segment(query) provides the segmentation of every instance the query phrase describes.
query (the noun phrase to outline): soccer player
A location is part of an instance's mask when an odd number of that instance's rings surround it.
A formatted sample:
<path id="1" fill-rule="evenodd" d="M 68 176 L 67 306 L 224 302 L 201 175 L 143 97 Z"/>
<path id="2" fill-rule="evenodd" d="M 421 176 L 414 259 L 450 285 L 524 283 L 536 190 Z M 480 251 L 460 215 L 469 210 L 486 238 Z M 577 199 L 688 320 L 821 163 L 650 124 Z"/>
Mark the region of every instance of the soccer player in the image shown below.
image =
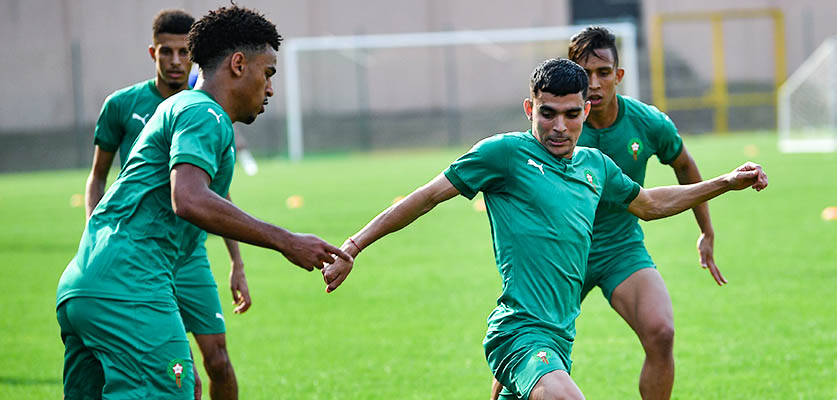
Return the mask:
<path id="1" fill-rule="evenodd" d="M 108 174 L 115 154 L 119 151 L 120 166 L 124 166 L 132 145 L 158 106 L 164 99 L 189 88 L 187 81 L 192 66 L 186 46 L 186 37 L 195 18 L 183 10 L 169 9 L 160 11 L 154 18 L 152 26 L 152 43 L 147 50 L 156 67 L 156 77 L 116 91 L 106 99 L 98 120 L 94 136 L 94 161 L 86 187 L 86 212 L 88 219 L 102 197 Z M 210 379 L 210 398 L 215 399 L 236 398 L 237 382 L 226 348 L 225 323 L 216 285 L 210 268 L 204 243 L 206 235 L 204 231 L 193 254 L 181 258 L 175 270 L 175 293 L 179 309 L 186 331 L 193 334 L 202 354 L 205 368 Z M 231 261 L 230 284 L 237 313 L 245 312 L 252 305 L 237 241 L 225 239 Z M 196 373 L 196 397 L 200 396 L 201 386 L 199 377 Z"/>
<path id="2" fill-rule="evenodd" d="M 581 293 L 582 302 L 591 290 L 597 286 L 616 312 L 628 323 L 638 336 L 646 354 L 639 381 L 639 389 L 643 399 L 670 399 L 674 376 L 673 342 L 674 332 L 672 304 L 665 285 L 643 243 L 644 237 L 636 216 L 619 209 L 601 207 L 597 210 L 586 276 Z M 591 26 L 572 37 L 568 53 L 569 58 L 583 67 L 589 78 L 587 99 L 592 106 L 577 145 L 597 148 L 612 159 L 626 175 L 643 186 L 648 161 L 654 155 L 664 164 L 671 166 L 680 184 L 690 184 L 702 181 L 698 167 L 688 152 L 671 119 L 654 107 L 616 93 L 616 87 L 624 76 L 624 69 L 619 66 L 614 34 L 602 26 Z M 701 266 L 708 269 L 719 286 L 727 283 L 714 262 L 713 251 L 714 234 L 707 203 L 702 203 L 693 209 L 701 234 L 697 242 Z M 495 400 L 499 384 L 495 381 L 492 395 Z"/>
<path id="3" fill-rule="evenodd" d="M 194 397 L 193 365 L 183 323 L 178 312 L 173 275 L 184 257 L 190 257 L 203 239 L 203 229 L 224 237 L 280 251 L 288 260 L 309 271 L 341 256 L 351 263 L 351 257 L 313 235 L 293 233 L 249 216 L 226 199 L 235 162 L 234 122 L 253 123 L 273 92 L 270 78 L 276 73 L 276 55 L 281 39 L 273 24 L 255 11 L 235 6 L 214 10 L 192 25 L 186 40 L 190 60 L 200 65 L 202 78 L 195 90 L 186 90 L 164 100 L 150 118 L 131 149 L 118 178 L 91 213 L 76 255 L 61 276 L 56 295 L 57 316 L 65 349 L 64 392 L 67 399 L 96 398 L 151 398 L 186 399 Z"/>
<path id="4" fill-rule="evenodd" d="M 378 239 L 404 227 L 442 202 L 460 194 L 470 199 L 482 190 L 484 195 L 490 222 L 497 266 L 502 277 L 502 293 L 497 306 L 488 318 L 488 330 L 483 342 L 487 361 L 495 377 L 513 393 L 514 398 L 531 399 L 583 398 L 581 392 L 570 377 L 570 353 L 575 334 L 574 322 L 579 312 L 580 298 L 597 206 L 602 205 L 625 209 L 646 220 L 673 215 L 728 191 L 751 187 L 760 190 L 767 186 L 767 178 L 758 165 L 747 163 L 727 174 L 699 184 L 644 189 L 621 172 L 615 164 L 598 150 L 575 146 L 590 107 L 586 99 L 588 84 L 584 69 L 567 59 L 550 59 L 535 68 L 530 80 L 530 96 L 523 103 L 525 113 L 532 122 L 530 131 L 499 134 L 482 140 L 435 178 L 380 214 L 342 245 L 343 250 L 355 257 Z M 334 290 L 345 280 L 354 265 L 338 260 L 323 270 L 328 292 Z"/>

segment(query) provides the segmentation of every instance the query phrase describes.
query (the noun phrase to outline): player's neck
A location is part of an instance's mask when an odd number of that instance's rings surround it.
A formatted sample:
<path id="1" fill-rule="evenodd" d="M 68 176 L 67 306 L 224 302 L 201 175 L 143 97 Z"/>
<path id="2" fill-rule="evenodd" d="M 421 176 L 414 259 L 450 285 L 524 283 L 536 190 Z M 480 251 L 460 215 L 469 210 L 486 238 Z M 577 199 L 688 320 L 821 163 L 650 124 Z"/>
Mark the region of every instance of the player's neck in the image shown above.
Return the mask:
<path id="1" fill-rule="evenodd" d="M 603 108 L 598 110 L 592 109 L 586 120 L 587 123 L 596 129 L 604 129 L 613 125 L 618 117 L 619 113 L 619 104 L 618 99 L 615 95 L 611 102 Z"/>
<path id="2" fill-rule="evenodd" d="M 230 91 L 226 89 L 228 86 L 214 79 L 204 79 L 198 81 L 198 83 L 194 89 L 205 92 L 211 96 L 214 101 L 218 103 L 234 124 L 237 121 L 237 115 L 233 112 L 232 105 L 234 104 L 233 97 L 234 97 Z"/>
<path id="3" fill-rule="evenodd" d="M 181 87 L 177 88 L 173 88 L 168 84 L 162 81 L 159 76 L 155 78 L 155 87 L 160 94 L 163 98 L 167 98 L 179 92 L 188 88 L 188 83 L 184 83 Z"/>

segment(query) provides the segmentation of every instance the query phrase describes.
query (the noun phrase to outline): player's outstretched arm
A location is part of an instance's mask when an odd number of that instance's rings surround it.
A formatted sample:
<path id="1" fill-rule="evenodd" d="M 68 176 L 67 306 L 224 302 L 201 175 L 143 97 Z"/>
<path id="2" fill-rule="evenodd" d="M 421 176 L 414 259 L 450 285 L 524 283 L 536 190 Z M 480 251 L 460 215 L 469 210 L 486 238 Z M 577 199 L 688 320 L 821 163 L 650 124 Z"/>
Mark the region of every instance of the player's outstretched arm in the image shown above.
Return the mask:
<path id="1" fill-rule="evenodd" d="M 103 196 L 108 174 L 112 163 L 115 156 L 115 152 L 110 152 L 103 150 L 98 146 L 95 146 L 94 153 L 93 164 L 85 186 L 85 204 L 86 218 L 88 219 Z"/>
<path id="2" fill-rule="evenodd" d="M 309 234 L 297 234 L 255 218 L 209 189 L 210 177 L 203 169 L 188 163 L 174 165 L 171 172 L 171 194 L 173 211 L 180 217 L 209 232 L 231 239 L 279 251 L 291 262 L 309 271 L 322 268 L 324 264 L 334 262 L 336 256 L 350 263 L 354 260 L 349 255 L 317 237 Z"/>
<path id="3" fill-rule="evenodd" d="M 249 309 L 252 303 L 244 269 L 244 264 L 241 255 L 238 241 L 226 238 L 223 238 L 229 254 L 231 262 L 230 279 L 230 288 L 232 293 L 233 303 L 235 306 L 234 313 L 244 313 Z M 231 198 L 228 193 L 226 199 L 231 202 Z"/>
<path id="4" fill-rule="evenodd" d="M 714 241 L 715 235 L 711 220 L 708 204 L 706 202 L 698 205 L 692 209 L 701 233 L 697 241 L 697 247 L 699 254 L 699 261 L 702 268 L 708 269 L 715 281 L 720 286 L 728 282 L 721 273 L 714 260 Z M 683 144 L 681 152 L 675 160 L 670 164 L 680 185 L 697 183 L 703 180 L 696 162 Z"/>
<path id="5" fill-rule="evenodd" d="M 417 189 L 402 200 L 383 211 L 358 232 L 344 242 L 342 249 L 355 258 L 359 252 L 387 234 L 397 231 L 408 225 L 440 203 L 452 198 L 460 193 L 442 173 L 425 185 Z M 327 285 L 326 291 L 330 292 L 336 289 L 346 278 L 351 271 L 354 263 L 339 260 L 323 269 L 324 280 Z"/>
<path id="6" fill-rule="evenodd" d="M 635 199 L 629 204 L 628 211 L 646 221 L 662 218 L 677 214 L 731 190 L 740 190 L 751 187 L 758 191 L 763 190 L 768 184 L 768 179 L 761 166 L 751 162 L 747 162 L 731 172 L 707 181 L 689 185 L 683 185 L 667 186 L 641 190 Z"/>

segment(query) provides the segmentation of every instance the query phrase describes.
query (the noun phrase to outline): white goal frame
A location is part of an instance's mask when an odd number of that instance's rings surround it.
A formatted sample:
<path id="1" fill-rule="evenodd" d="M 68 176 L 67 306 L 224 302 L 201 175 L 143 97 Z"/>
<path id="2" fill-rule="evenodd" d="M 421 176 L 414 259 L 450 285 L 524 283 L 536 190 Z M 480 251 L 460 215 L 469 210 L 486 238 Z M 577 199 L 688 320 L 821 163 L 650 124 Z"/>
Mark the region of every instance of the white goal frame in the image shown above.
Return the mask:
<path id="1" fill-rule="evenodd" d="M 284 61 L 286 110 L 289 157 L 295 163 L 303 158 L 303 135 L 300 82 L 299 53 L 317 51 L 448 46 L 455 45 L 478 45 L 482 46 L 505 43 L 539 42 L 557 40 L 568 40 L 575 34 L 584 29 L 587 25 L 525 28 L 490 30 L 474 30 L 394 34 L 307 37 L 291 38 L 283 43 Z M 620 61 L 630 72 L 623 81 L 625 94 L 637 98 L 639 94 L 637 38 L 636 26 L 632 23 L 602 24 L 612 31 L 621 42 Z"/>
<path id="2" fill-rule="evenodd" d="M 779 137 L 778 147 L 781 152 L 788 153 L 813 152 L 834 152 L 837 148 L 837 76 L 830 76 L 825 83 L 828 95 L 826 96 L 828 120 L 832 122 L 831 128 L 835 133 L 829 138 L 792 138 L 792 123 L 791 96 L 822 63 L 835 62 L 837 58 L 837 35 L 824 41 L 782 85 L 779 89 L 777 102 Z"/>

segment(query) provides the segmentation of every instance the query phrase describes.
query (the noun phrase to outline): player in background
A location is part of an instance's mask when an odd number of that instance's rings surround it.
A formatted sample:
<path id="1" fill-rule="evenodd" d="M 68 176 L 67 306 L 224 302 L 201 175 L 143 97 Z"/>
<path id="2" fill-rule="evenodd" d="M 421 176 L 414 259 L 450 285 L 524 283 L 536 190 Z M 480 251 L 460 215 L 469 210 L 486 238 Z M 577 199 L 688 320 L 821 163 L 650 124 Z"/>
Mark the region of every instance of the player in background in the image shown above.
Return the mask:
<path id="1" fill-rule="evenodd" d="M 252 123 L 273 94 L 271 78 L 276 72 L 276 55 L 281 39 L 274 25 L 258 12 L 235 6 L 213 11 L 191 26 L 185 45 L 191 61 L 200 64 L 202 79 L 195 90 L 188 90 L 164 100 L 148 120 L 130 151 L 118 178 L 91 212 L 76 255 L 62 274 L 56 294 L 57 317 L 65 347 L 64 392 L 67 399 L 98 398 L 148 398 L 189 399 L 194 397 L 194 366 L 175 294 L 174 274 L 183 257 L 190 257 L 204 240 L 204 230 L 226 237 L 278 251 L 291 262 L 309 271 L 339 257 L 351 260 L 344 252 L 312 235 L 294 233 L 251 217 L 226 199 L 235 163 L 234 122 Z"/>
<path id="2" fill-rule="evenodd" d="M 502 292 L 488 320 L 488 331 L 483 342 L 487 361 L 495 377 L 512 392 L 510 398 L 533 399 L 579 399 L 584 397 L 570 377 L 570 357 L 596 209 L 601 205 L 624 209 L 648 221 L 676 214 L 730 190 L 740 190 L 751 186 L 759 191 L 767 186 L 767 177 L 757 164 L 747 163 L 727 174 L 699 184 L 644 189 L 620 171 L 612 161 L 598 150 L 575 146 L 589 111 L 587 74 L 580 66 L 566 59 L 550 59 L 538 66 L 530 77 L 530 96 L 523 103 L 525 113 L 532 122 L 530 131 L 498 134 L 481 141 L 435 178 L 380 214 L 342 245 L 342 249 L 354 257 L 377 240 L 408 225 L 440 203 L 460 194 L 470 199 L 482 190 L 490 221 L 497 267 L 502 277 Z M 335 290 L 352 270 L 352 263 L 337 261 L 323 270 L 328 292 Z"/>
<path id="3" fill-rule="evenodd" d="M 88 219 L 102 197 L 111 165 L 118 150 L 120 167 L 124 166 L 132 145 L 160 103 L 165 99 L 191 87 L 187 80 L 192 66 L 186 47 L 186 36 L 195 18 L 183 10 L 167 9 L 159 12 L 152 22 L 152 43 L 147 50 L 156 67 L 156 77 L 116 91 L 107 98 L 102 108 L 94 134 L 94 159 L 92 169 L 87 181 L 85 193 L 86 214 Z M 203 238 L 193 254 L 181 258 L 175 270 L 175 293 L 186 331 L 193 334 L 200 350 L 210 382 L 210 399 L 236 398 L 237 382 L 232 364 L 227 353 L 225 335 L 225 323 L 216 284 L 211 271 Z M 237 313 L 243 313 L 251 306 L 251 300 L 237 241 L 224 239 L 231 260 L 230 285 Z M 201 396 L 201 382 L 196 372 L 196 397 Z"/>

